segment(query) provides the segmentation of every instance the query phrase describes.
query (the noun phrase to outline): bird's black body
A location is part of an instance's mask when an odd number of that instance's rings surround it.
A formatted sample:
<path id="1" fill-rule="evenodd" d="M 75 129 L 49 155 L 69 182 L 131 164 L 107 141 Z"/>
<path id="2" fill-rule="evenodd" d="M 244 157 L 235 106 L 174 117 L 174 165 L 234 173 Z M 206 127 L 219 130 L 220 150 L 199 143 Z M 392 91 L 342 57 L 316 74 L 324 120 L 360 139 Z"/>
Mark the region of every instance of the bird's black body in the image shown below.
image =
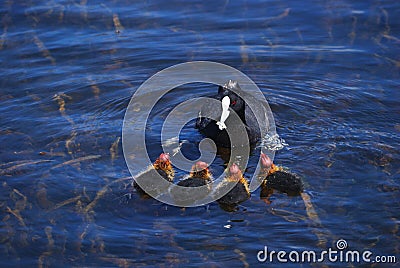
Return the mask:
<path id="1" fill-rule="evenodd" d="M 303 192 L 304 188 L 301 178 L 294 174 L 288 172 L 282 171 L 277 171 L 273 173 L 269 175 L 268 175 L 264 181 L 262 186 L 267 188 L 271 188 L 278 191 L 285 193 L 289 195 L 300 195 L 301 192 Z"/>
<path id="2" fill-rule="evenodd" d="M 197 202 L 205 198 L 211 191 L 211 181 L 203 178 L 196 178 L 190 177 L 186 179 L 178 182 L 176 186 L 181 186 L 182 188 L 175 187 L 171 188 L 170 192 L 174 200 L 178 206 L 191 206 Z M 192 190 L 197 187 L 206 186 L 208 187 Z"/>
<path id="3" fill-rule="evenodd" d="M 229 192 L 219 199 L 217 200 L 220 204 L 231 205 L 236 205 L 241 203 L 249 199 L 250 195 L 244 184 L 236 182 L 225 182 L 224 181 L 223 186 L 218 187 L 221 188 L 218 190 L 222 190 L 226 187 L 232 187 L 232 184 L 236 184 Z"/>
<path id="4" fill-rule="evenodd" d="M 179 186 L 188 187 L 198 187 L 203 186 L 208 184 L 208 183 L 205 179 L 201 178 L 187 178 L 187 179 L 180 181 L 176 184 Z"/>

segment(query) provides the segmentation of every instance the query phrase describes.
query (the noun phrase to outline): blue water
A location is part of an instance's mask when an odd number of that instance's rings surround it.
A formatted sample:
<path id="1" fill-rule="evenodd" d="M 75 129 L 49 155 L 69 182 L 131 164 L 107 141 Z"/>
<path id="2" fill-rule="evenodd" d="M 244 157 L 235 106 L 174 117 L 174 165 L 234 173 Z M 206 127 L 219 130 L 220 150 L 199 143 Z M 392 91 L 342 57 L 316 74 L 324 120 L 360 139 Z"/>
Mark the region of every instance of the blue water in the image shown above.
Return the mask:
<path id="1" fill-rule="evenodd" d="M 139 3 L 128 1 L 11 1 L 0 1 L 0 179 L 0 266 L 212 266 L 217 267 L 258 265 L 257 252 L 267 246 L 272 250 L 314 250 L 318 252 L 335 247 L 337 239 L 345 239 L 352 250 L 370 250 L 375 255 L 400 256 L 399 206 L 400 194 L 400 71 L 400 4 L 394 1 L 193 1 L 186 3 L 171 1 L 146 1 Z M 274 114 L 278 133 L 289 145 L 276 153 L 275 162 L 290 169 L 302 177 L 319 221 L 307 211 L 302 198 L 273 193 L 270 205 L 259 199 L 259 189 L 235 212 L 226 212 L 216 204 L 184 210 L 149 199 L 145 200 L 134 194 L 124 197 L 126 180 L 116 181 L 130 176 L 122 152 L 120 139 L 124 115 L 131 96 L 143 82 L 158 71 L 175 64 L 195 60 L 216 61 L 237 68 L 254 80 L 263 92 Z M 148 137 L 157 136 L 169 107 L 191 98 L 193 90 L 172 91 L 159 115 L 155 113 Z M 197 156 L 196 146 L 203 137 L 189 124 L 180 138 L 188 140 L 186 154 Z M 196 85 L 195 94 L 211 96 L 214 87 Z M 149 155 L 153 159 L 162 151 L 150 138 Z M 217 173 L 223 171 L 223 161 L 217 158 L 210 169 Z M 325 265 L 341 267 L 347 264 L 324 261 Z M 258 163 L 251 162 L 249 171 Z"/>

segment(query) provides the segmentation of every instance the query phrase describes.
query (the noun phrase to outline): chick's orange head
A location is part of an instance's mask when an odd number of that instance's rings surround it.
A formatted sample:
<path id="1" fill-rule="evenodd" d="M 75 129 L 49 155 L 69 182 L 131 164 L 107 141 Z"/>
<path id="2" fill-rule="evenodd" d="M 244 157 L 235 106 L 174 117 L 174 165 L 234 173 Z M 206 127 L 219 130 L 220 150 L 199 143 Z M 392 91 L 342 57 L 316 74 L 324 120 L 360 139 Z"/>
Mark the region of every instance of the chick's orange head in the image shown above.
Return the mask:
<path id="1" fill-rule="evenodd" d="M 263 168 L 271 168 L 271 167 L 273 164 L 272 160 L 265 154 L 263 153 L 261 153 L 261 164 Z"/>
<path id="2" fill-rule="evenodd" d="M 161 153 L 159 157 L 159 160 L 162 162 L 168 162 L 170 161 L 170 157 L 168 153 Z"/>
<path id="3" fill-rule="evenodd" d="M 234 163 L 230 166 L 229 171 L 230 175 L 229 177 L 235 181 L 239 181 L 242 180 L 243 176 L 241 171 L 238 165 Z"/>
<path id="4" fill-rule="evenodd" d="M 207 169 L 208 167 L 207 163 L 206 163 L 202 161 L 198 161 L 198 163 L 197 161 L 193 167 L 192 166 L 192 171 L 195 172 L 197 172 Z"/>
<path id="5" fill-rule="evenodd" d="M 160 168 L 165 170 L 166 169 L 171 169 L 172 167 L 170 161 L 170 157 L 168 153 L 161 153 L 160 155 L 155 162 L 154 165 L 155 169 Z"/>

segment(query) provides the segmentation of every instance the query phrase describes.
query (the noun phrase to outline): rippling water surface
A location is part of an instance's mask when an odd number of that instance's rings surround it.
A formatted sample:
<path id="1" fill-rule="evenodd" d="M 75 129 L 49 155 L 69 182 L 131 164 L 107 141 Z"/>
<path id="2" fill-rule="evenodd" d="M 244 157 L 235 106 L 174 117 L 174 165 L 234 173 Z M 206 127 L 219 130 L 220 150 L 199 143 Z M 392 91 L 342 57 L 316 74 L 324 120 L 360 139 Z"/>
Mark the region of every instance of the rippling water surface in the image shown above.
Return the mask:
<path id="1" fill-rule="evenodd" d="M 0 194 L 0 266 L 7 266 L 202 266 L 224 267 L 258 265 L 257 252 L 267 246 L 271 250 L 313 250 L 317 252 L 335 247 L 337 239 L 345 239 L 352 250 L 371 250 L 373 254 L 399 256 L 400 176 L 400 93 L 399 83 L 400 49 L 400 4 L 395 1 L 193 1 L 186 3 L 171 1 L 144 1 L 136 4 L 131 1 L 9 1 L 0 2 L 0 175 L 1 179 Z M 258 190 L 234 212 L 226 212 L 215 203 L 201 207 L 182 209 L 139 197 L 134 192 L 129 199 L 124 188 L 130 175 L 122 155 L 121 134 L 123 118 L 131 96 L 146 79 L 164 68 L 180 63 L 195 60 L 217 61 L 239 69 L 256 82 L 271 106 L 279 135 L 289 144 L 275 154 L 275 162 L 301 175 L 306 184 L 306 192 L 315 211 L 310 211 L 301 197 L 290 197 L 280 193 L 273 193 L 270 205 L 260 199 Z M 212 96 L 216 87 L 197 84 L 174 90 L 162 100 L 148 123 L 147 143 L 150 158 L 154 159 L 161 152 L 156 139 L 170 108 L 194 96 Z M 189 122 L 181 134 L 183 154 L 194 159 L 198 156 L 197 146 L 202 137 Z M 217 174 L 223 172 L 224 162 L 217 156 L 211 170 Z M 257 163 L 250 160 L 248 171 L 253 171 Z M 327 265 L 343 266 L 325 261 Z"/>

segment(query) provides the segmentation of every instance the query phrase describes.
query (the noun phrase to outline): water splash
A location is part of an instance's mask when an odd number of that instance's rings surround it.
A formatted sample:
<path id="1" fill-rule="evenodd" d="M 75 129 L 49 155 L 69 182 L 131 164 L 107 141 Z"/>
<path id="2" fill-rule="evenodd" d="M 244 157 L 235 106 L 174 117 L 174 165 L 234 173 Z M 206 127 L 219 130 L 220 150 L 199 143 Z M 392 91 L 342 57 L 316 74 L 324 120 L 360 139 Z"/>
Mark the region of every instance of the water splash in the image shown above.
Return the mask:
<path id="1" fill-rule="evenodd" d="M 276 151 L 280 150 L 289 145 L 290 144 L 287 144 L 285 140 L 282 138 L 276 133 L 273 134 L 267 133 L 264 137 L 261 142 L 260 147 L 266 149 L 270 151 Z"/>

